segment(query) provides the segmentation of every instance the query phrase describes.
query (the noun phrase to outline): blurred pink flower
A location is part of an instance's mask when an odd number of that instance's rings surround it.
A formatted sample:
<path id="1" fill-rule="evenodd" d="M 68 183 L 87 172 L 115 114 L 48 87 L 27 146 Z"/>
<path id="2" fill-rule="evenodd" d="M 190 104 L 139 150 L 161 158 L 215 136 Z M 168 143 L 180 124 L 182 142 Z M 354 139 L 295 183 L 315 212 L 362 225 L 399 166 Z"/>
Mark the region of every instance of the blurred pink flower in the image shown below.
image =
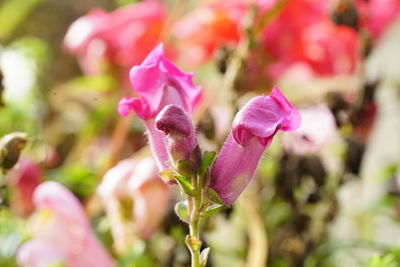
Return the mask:
<path id="1" fill-rule="evenodd" d="M 104 176 L 102 181 L 97 189 L 97 193 L 101 198 L 107 216 L 109 220 L 115 248 L 117 252 L 123 254 L 132 245 L 135 235 L 133 227 L 133 221 L 131 215 L 131 206 L 133 202 L 129 192 L 128 183 L 136 167 L 136 162 L 129 159 L 127 159 L 120 162 L 114 167 L 108 170 Z"/>
<path id="2" fill-rule="evenodd" d="M 379 38 L 389 25 L 395 20 L 400 18 L 400 0 L 371 0 L 367 1 L 363 0 L 356 0 L 355 2 L 357 7 L 360 14 L 359 22 L 361 27 L 365 27 L 369 30 L 371 35 L 375 39 Z"/>
<path id="3" fill-rule="evenodd" d="M 11 201 L 10 201 L 13 212 L 19 216 L 25 217 L 29 215 L 33 212 L 34 208 L 33 201 L 33 194 L 35 189 L 39 184 L 42 177 L 42 173 L 38 165 L 34 163 L 31 159 L 25 158 L 21 158 L 18 164 L 8 175 L 8 184 L 11 189 Z"/>
<path id="4" fill-rule="evenodd" d="M 139 98 L 131 98 L 125 97 L 120 101 L 118 109 L 119 113 L 123 116 L 127 116 L 132 108 L 139 117 L 145 121 L 150 145 L 156 158 L 158 166 L 162 170 L 168 168 L 168 154 L 166 150 L 164 139 L 165 139 L 165 134 L 156 130 L 154 123 L 154 119 L 157 115 L 166 105 L 173 104 L 181 107 L 187 112 L 192 112 L 195 106 L 199 103 L 201 96 L 201 88 L 193 84 L 192 80 L 193 74 L 187 74 L 182 72 L 170 61 L 164 57 L 164 52 L 163 45 L 159 44 L 147 57 L 140 66 L 134 66 L 130 72 L 130 77 L 133 88 L 139 94 Z"/>
<path id="5" fill-rule="evenodd" d="M 166 137 L 167 150 L 173 163 L 182 160 L 188 160 L 198 145 L 195 131 L 194 126 L 192 120 L 188 114 L 180 107 L 175 105 L 168 105 L 158 114 L 155 121 L 156 128 L 164 133 Z"/>
<path id="6" fill-rule="evenodd" d="M 52 264 L 63 263 L 67 261 L 67 257 L 63 252 L 53 245 L 43 241 L 34 239 L 27 242 L 22 245 L 19 250 L 17 254 L 17 261 L 20 267 L 41 267 L 52 266 Z"/>
<path id="7" fill-rule="evenodd" d="M 149 238 L 156 229 L 158 228 L 169 208 L 170 191 L 168 186 L 159 178 L 157 166 L 153 158 L 149 157 L 139 161 L 135 161 L 128 159 L 122 161 L 108 171 L 105 175 L 97 191 L 101 198 L 111 225 L 111 229 L 116 249 L 122 253 L 132 245 L 134 238 L 138 235 L 144 238 Z"/>
<path id="8" fill-rule="evenodd" d="M 296 131 L 284 133 L 282 141 L 285 150 L 294 154 L 303 155 L 309 153 L 316 153 L 325 145 L 335 137 L 336 133 L 336 125 L 335 118 L 327 106 L 321 104 L 305 109 L 299 110 L 302 118 L 302 122 L 300 126 Z"/>
<path id="9" fill-rule="evenodd" d="M 58 255 L 64 255 L 65 264 L 69 267 L 85 267 L 89 266 L 110 267 L 115 266 L 112 259 L 96 238 L 91 228 L 82 206 L 79 201 L 73 194 L 60 184 L 55 182 L 45 182 L 38 186 L 34 193 L 34 202 L 37 212 L 30 222 L 31 233 L 34 241 L 39 241 L 53 247 Z M 48 249 L 38 250 L 29 250 L 29 246 L 23 246 L 18 250 L 18 255 L 27 255 L 28 252 L 33 252 L 32 257 L 49 257 L 49 255 L 40 255 L 40 251 L 48 252 Z M 17 259 L 24 259 L 22 256 Z M 25 256 L 32 259 L 31 256 Z"/>
<path id="10" fill-rule="evenodd" d="M 269 10 L 273 7 L 277 0 L 256 0 L 252 2 L 245 0 L 232 0 L 228 1 L 218 0 L 203 1 L 195 10 L 190 12 L 177 22 L 173 28 L 173 34 L 179 39 L 182 46 L 182 58 L 187 62 L 195 65 L 203 63 L 212 58 L 219 47 L 235 47 L 242 37 L 241 30 L 244 18 L 249 8 L 253 3 L 257 11 L 256 17 L 256 21 L 260 18 Z"/>
<path id="11" fill-rule="evenodd" d="M 316 76 L 324 76 L 346 74 L 352 73 L 355 69 L 358 53 L 358 39 L 357 34 L 352 28 L 341 25 L 336 25 L 331 21 L 329 13 L 329 7 L 330 1 L 294 0 L 288 2 L 283 8 L 276 18 L 264 28 L 261 39 L 263 44 L 266 55 L 271 59 L 271 63 L 268 67 L 268 74 L 274 78 L 278 78 L 282 75 L 292 66 L 301 63 L 306 63 Z"/>
<path id="12" fill-rule="evenodd" d="M 152 157 L 148 157 L 139 161 L 132 175 L 128 185 L 130 193 L 134 201 L 134 205 L 133 210 L 135 226 L 137 233 L 144 238 L 149 238 L 157 228 L 161 225 L 162 221 L 170 208 L 170 194 L 169 187 L 159 178 L 157 166 Z"/>
<path id="13" fill-rule="evenodd" d="M 64 46 L 68 52 L 77 56 L 83 69 L 86 74 L 99 74 L 103 72 L 106 63 L 128 70 L 133 64 L 139 64 L 157 43 L 160 37 L 162 29 L 166 19 L 166 12 L 164 6 L 159 2 L 150 0 L 128 5 L 109 13 L 103 10 L 98 8 L 91 11 L 86 15 L 75 21 L 70 27 L 64 39 Z"/>
<path id="14" fill-rule="evenodd" d="M 265 150 L 270 144 L 274 136 L 278 130 L 287 131 L 297 130 L 301 122 L 300 114 L 297 111 L 287 100 L 277 87 L 274 88 L 269 96 L 261 96 L 254 98 L 243 107 L 237 114 L 233 122 L 232 129 L 214 163 L 211 170 L 211 182 L 210 187 L 214 189 L 220 196 L 226 205 L 231 205 L 243 191 L 252 178 L 261 157 Z"/>
<path id="15" fill-rule="evenodd" d="M 178 21 L 174 26 L 173 31 L 174 35 L 180 40 L 183 45 L 182 52 L 186 62 L 193 64 L 198 64 L 203 63 L 212 57 L 217 48 L 224 45 L 236 45 L 240 38 L 239 27 L 237 19 L 243 17 L 245 10 L 245 6 L 243 1 L 232 1 L 228 4 L 224 4 L 224 1 L 218 1 L 210 2 L 201 5 Z"/>

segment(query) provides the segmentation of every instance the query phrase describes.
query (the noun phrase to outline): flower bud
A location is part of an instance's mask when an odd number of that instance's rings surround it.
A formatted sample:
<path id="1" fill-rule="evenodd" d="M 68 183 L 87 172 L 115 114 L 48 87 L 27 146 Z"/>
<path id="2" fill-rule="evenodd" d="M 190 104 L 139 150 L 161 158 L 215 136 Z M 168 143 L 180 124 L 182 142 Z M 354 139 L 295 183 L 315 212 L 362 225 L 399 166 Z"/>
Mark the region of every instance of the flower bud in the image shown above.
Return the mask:
<path id="1" fill-rule="evenodd" d="M 157 115 L 155 123 L 158 130 L 164 132 L 166 136 L 166 140 L 167 150 L 169 154 L 171 161 L 175 163 L 181 160 L 193 159 L 197 165 L 200 156 L 194 154 L 195 158 L 191 158 L 192 154 L 193 153 L 197 154 L 195 150 L 198 145 L 194 128 L 192 121 L 188 114 L 180 107 L 175 105 L 168 105 Z"/>

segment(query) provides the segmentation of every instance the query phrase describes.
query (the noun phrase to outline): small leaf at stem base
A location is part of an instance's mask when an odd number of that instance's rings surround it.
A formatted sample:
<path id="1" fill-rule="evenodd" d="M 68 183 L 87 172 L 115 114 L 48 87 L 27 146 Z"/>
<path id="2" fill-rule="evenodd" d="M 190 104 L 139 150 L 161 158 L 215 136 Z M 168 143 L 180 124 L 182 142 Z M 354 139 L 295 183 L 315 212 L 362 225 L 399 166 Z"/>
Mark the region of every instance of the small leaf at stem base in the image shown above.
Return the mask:
<path id="1" fill-rule="evenodd" d="M 175 182 L 175 172 L 171 169 L 167 169 L 162 171 L 159 173 L 159 177 L 160 175 L 164 180 L 169 181 Z"/>
<path id="2" fill-rule="evenodd" d="M 175 209 L 174 207 L 175 212 L 179 218 L 188 223 L 189 221 L 188 204 L 189 203 L 185 200 L 186 201 L 181 201 L 177 203 L 176 202 Z"/>
<path id="3" fill-rule="evenodd" d="M 209 188 L 207 194 L 209 200 L 217 204 L 224 205 L 224 202 L 216 191 L 211 188 Z"/>
<path id="4" fill-rule="evenodd" d="M 205 248 L 201 253 L 200 258 L 200 265 L 201 267 L 205 267 L 207 263 L 208 257 L 210 253 L 210 247 Z"/>
<path id="5" fill-rule="evenodd" d="M 177 182 L 178 182 L 181 188 L 187 195 L 192 196 L 196 196 L 196 191 L 192 184 L 190 182 L 186 177 L 178 175 L 175 176 Z"/>
<path id="6" fill-rule="evenodd" d="M 212 152 L 205 152 L 202 159 L 199 170 L 199 175 L 202 176 L 205 174 L 208 168 L 213 162 L 215 158 L 216 154 L 213 150 Z"/>
<path id="7" fill-rule="evenodd" d="M 180 175 L 187 177 L 194 177 L 196 174 L 196 167 L 194 163 L 192 161 L 188 160 L 179 160 L 177 163 L 177 170 Z"/>
<path id="8" fill-rule="evenodd" d="M 224 209 L 229 208 L 229 207 L 222 205 L 218 204 L 214 204 L 207 207 L 204 212 L 202 212 L 201 216 L 204 217 L 209 217 L 215 214 Z"/>

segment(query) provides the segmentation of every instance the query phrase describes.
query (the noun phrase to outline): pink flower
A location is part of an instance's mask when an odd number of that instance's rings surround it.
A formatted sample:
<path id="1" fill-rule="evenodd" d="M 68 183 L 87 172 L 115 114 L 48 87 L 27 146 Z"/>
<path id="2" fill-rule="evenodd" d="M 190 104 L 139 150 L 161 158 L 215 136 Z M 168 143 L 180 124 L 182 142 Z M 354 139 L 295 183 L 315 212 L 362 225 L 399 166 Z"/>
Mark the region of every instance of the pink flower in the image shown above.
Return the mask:
<path id="1" fill-rule="evenodd" d="M 336 132 L 336 123 L 333 115 L 327 106 L 321 104 L 310 108 L 299 110 L 302 118 L 302 122 L 300 126 L 296 131 L 284 133 L 282 141 L 285 150 L 299 155 L 303 155 L 309 153 L 316 153 L 332 140 L 335 136 Z"/>
<path id="2" fill-rule="evenodd" d="M 193 73 L 187 74 L 182 72 L 170 61 L 164 57 L 164 49 L 161 43 L 148 55 L 141 65 L 133 67 L 130 72 L 130 77 L 132 86 L 138 95 L 139 93 L 139 98 L 125 98 L 121 100 L 119 107 L 119 111 L 122 116 L 127 116 L 129 112 L 132 108 L 141 119 L 147 120 L 156 116 L 166 105 L 173 104 L 180 106 L 187 112 L 191 112 L 198 103 L 200 99 L 200 87 L 194 85 L 192 81 Z"/>
<path id="3" fill-rule="evenodd" d="M 158 170 L 155 161 L 150 157 L 137 161 L 127 159 L 122 161 L 108 171 L 105 175 L 97 191 L 101 198 L 111 225 L 111 229 L 115 245 L 118 252 L 123 253 L 130 247 L 137 234 L 144 238 L 149 238 L 152 234 L 160 225 L 165 215 L 169 209 L 169 204 L 170 194 L 168 186 L 158 177 Z"/>
<path id="4" fill-rule="evenodd" d="M 113 260 L 98 241 L 90 227 L 90 224 L 79 201 L 73 194 L 60 184 L 55 182 L 45 182 L 37 187 L 34 193 L 34 202 L 37 212 L 30 222 L 31 233 L 33 237 L 32 241 L 38 241 L 45 243 L 54 248 L 57 252 L 57 256 L 62 255 L 67 266 L 81 267 L 92 266 L 110 267 L 114 266 Z M 49 255 L 41 255 L 40 251 L 48 252 L 48 249 L 30 250 L 35 252 L 32 257 L 49 257 Z M 29 246 L 22 246 L 17 254 L 24 255 Z"/>
<path id="5" fill-rule="evenodd" d="M 39 267 L 50 266 L 53 264 L 66 262 L 66 255 L 56 247 L 51 244 L 44 242 L 40 240 L 30 240 L 22 245 L 19 249 L 16 258 L 18 263 L 20 267 Z"/>
<path id="6" fill-rule="evenodd" d="M 211 170 L 211 182 L 210 187 L 218 193 L 226 205 L 231 205 L 238 197 L 246 187 L 252 178 L 262 154 L 271 143 L 274 136 L 278 130 L 287 131 L 291 131 L 297 129 L 301 123 L 301 119 L 300 115 L 294 107 L 287 100 L 277 87 L 274 88 L 269 96 L 261 96 L 254 98 L 243 107 L 237 114 L 233 122 L 232 129 L 214 163 Z"/>
<path id="7" fill-rule="evenodd" d="M 212 57 L 217 48 L 223 45 L 236 45 L 240 38 L 239 31 L 239 26 L 236 20 L 238 16 L 237 12 L 232 12 L 233 9 L 240 12 L 240 17 L 242 17 L 245 11 L 244 6 L 237 2 L 224 5 L 222 1 L 214 4 L 208 4 L 202 5 L 195 10 L 189 13 L 176 23 L 173 29 L 175 35 L 183 44 L 182 52 L 185 59 L 193 64 L 198 64 L 203 63 Z"/>
<path id="8" fill-rule="evenodd" d="M 271 23 L 267 24 L 262 33 L 261 39 L 265 52 L 271 63 L 267 68 L 270 76 L 277 78 L 284 74 L 290 67 L 300 63 L 306 64 L 316 76 L 324 76 L 346 74 L 351 74 L 355 69 L 358 50 L 358 41 L 357 34 L 352 28 L 340 25 L 336 25 L 331 21 L 329 13 L 329 1 L 297 0 L 292 0 L 287 3 L 279 14 Z"/>
<path id="9" fill-rule="evenodd" d="M 375 39 L 379 38 L 389 25 L 394 21 L 400 17 L 400 0 L 370 0 L 368 1 L 358 0 L 355 1 L 357 7 L 360 14 L 360 18 L 359 22 L 361 27 L 366 27 L 370 32 L 373 38 Z"/>
<path id="10" fill-rule="evenodd" d="M 144 238 L 149 238 L 157 228 L 161 225 L 162 221 L 170 208 L 170 194 L 169 187 L 159 178 L 156 164 L 152 158 L 148 157 L 139 161 L 132 175 L 128 185 L 130 193 L 134 201 L 134 205 L 133 212 L 136 231 L 138 233 Z"/>
<path id="11" fill-rule="evenodd" d="M 31 160 L 27 158 L 23 158 L 19 160 L 17 167 L 12 170 L 8 175 L 8 183 L 11 189 L 11 207 L 14 213 L 20 216 L 25 217 L 31 214 L 34 209 L 33 202 L 33 194 L 35 189 L 39 184 L 42 177 L 41 171 L 38 165 Z"/>
<path id="12" fill-rule="evenodd" d="M 159 40 L 160 36 L 166 17 L 166 12 L 164 7 L 159 1 L 144 1 L 139 3 L 128 5 L 120 8 L 110 13 L 98 8 L 91 11 L 86 15 L 75 21 L 70 27 L 64 39 L 64 45 L 68 52 L 77 56 L 83 69 L 86 74 L 98 74 L 103 72 L 105 68 L 105 63 L 125 69 L 129 68 L 134 64 L 139 64 L 156 44 Z"/>
<path id="13" fill-rule="evenodd" d="M 164 57 L 164 52 L 163 45 L 159 44 L 147 57 L 140 66 L 135 66 L 131 69 L 130 76 L 131 82 L 134 89 L 139 96 L 138 98 L 124 98 L 120 101 L 118 109 L 121 115 L 126 116 L 133 109 L 139 117 L 145 121 L 150 145 L 156 158 L 158 166 L 162 170 L 168 168 L 168 154 L 164 143 L 165 134 L 156 130 L 154 123 L 154 119 L 161 110 L 166 106 L 170 104 L 174 104 L 181 107 L 187 112 L 192 112 L 194 108 L 199 102 L 201 95 L 201 88 L 193 84 L 192 80 L 193 74 L 186 74 L 182 72 L 170 61 Z"/>
<path id="14" fill-rule="evenodd" d="M 111 231 L 116 251 L 121 254 L 125 253 L 131 246 L 134 241 L 135 235 L 133 227 L 133 221 L 131 215 L 131 207 L 133 203 L 133 199 L 131 198 L 128 186 L 129 181 L 137 165 L 134 160 L 127 159 L 120 162 L 114 167 L 108 170 L 104 176 L 102 181 L 97 189 L 97 193 L 101 198 L 105 211 L 110 223 Z"/>
<path id="15" fill-rule="evenodd" d="M 159 113 L 155 120 L 156 128 L 161 131 L 165 133 L 166 136 L 167 150 L 173 163 L 182 160 L 188 160 L 197 146 L 198 146 L 195 130 L 192 121 L 190 117 L 181 107 L 174 105 L 168 105 Z M 197 159 L 200 160 L 199 156 Z"/>

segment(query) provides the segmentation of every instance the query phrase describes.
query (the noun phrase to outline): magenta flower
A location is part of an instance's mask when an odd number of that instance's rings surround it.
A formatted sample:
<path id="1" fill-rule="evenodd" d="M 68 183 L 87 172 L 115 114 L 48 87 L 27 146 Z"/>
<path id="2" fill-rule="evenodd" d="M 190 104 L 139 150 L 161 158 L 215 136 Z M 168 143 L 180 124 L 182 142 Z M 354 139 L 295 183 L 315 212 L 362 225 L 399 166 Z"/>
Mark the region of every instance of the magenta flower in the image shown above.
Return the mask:
<path id="1" fill-rule="evenodd" d="M 235 201 L 245 188 L 252 178 L 262 154 L 271 143 L 274 136 L 278 130 L 287 131 L 291 131 L 297 129 L 301 122 L 301 117 L 293 105 L 292 106 L 276 86 L 274 87 L 270 96 L 261 96 L 254 98 L 243 107 L 237 114 L 233 122 L 232 129 L 219 154 L 215 161 L 211 170 L 211 182 L 210 187 L 218 193 L 226 205 L 230 205 Z"/>
<path id="2" fill-rule="evenodd" d="M 90 226 L 90 223 L 80 202 L 73 194 L 60 184 L 55 182 L 45 182 L 38 186 L 34 193 L 34 202 L 36 210 L 36 214 L 30 222 L 31 233 L 33 238 L 28 244 L 21 247 L 18 252 L 17 259 L 22 261 L 20 266 L 32 266 L 29 262 L 37 262 L 41 258 L 45 258 L 51 260 L 63 260 L 66 266 L 83 267 L 91 266 L 108 267 L 116 266 L 111 257 L 98 241 Z M 53 257 L 49 255 L 49 247 L 53 247 Z"/>
<path id="3" fill-rule="evenodd" d="M 200 99 L 200 87 L 194 85 L 192 81 L 193 73 L 187 74 L 182 72 L 170 61 L 164 57 L 164 52 L 163 45 L 160 44 L 147 56 L 140 66 L 134 66 L 130 72 L 130 77 L 133 88 L 139 94 L 139 98 L 123 98 L 119 105 L 119 111 L 122 116 L 127 116 L 132 108 L 141 119 L 146 120 L 155 117 L 167 104 L 174 104 L 182 107 L 186 112 L 192 112 L 193 108 L 197 105 Z"/>
<path id="4" fill-rule="evenodd" d="M 188 160 L 190 156 L 197 146 L 198 145 L 195 130 L 192 121 L 190 117 L 183 109 L 178 106 L 174 105 L 168 105 L 159 113 L 155 120 L 156 128 L 161 131 L 165 133 L 166 139 L 167 150 L 169 154 L 170 158 L 172 162 L 176 162 L 180 160 Z"/>
<path id="5" fill-rule="evenodd" d="M 192 79 L 193 74 L 186 74 L 182 72 L 170 61 L 164 57 L 163 45 L 159 44 L 147 57 L 140 66 L 134 66 L 130 72 L 130 77 L 133 88 L 139 96 L 138 98 L 132 98 L 126 97 L 121 100 L 118 107 L 119 113 L 123 116 L 127 116 L 131 110 L 134 110 L 139 117 L 145 121 L 150 145 L 156 158 L 159 169 L 163 170 L 168 168 L 168 154 L 164 143 L 165 134 L 156 130 L 154 123 L 154 119 L 161 110 L 166 106 L 170 104 L 174 104 L 181 107 L 187 112 L 192 112 L 194 108 L 199 102 L 201 95 L 201 88 L 193 84 Z"/>

